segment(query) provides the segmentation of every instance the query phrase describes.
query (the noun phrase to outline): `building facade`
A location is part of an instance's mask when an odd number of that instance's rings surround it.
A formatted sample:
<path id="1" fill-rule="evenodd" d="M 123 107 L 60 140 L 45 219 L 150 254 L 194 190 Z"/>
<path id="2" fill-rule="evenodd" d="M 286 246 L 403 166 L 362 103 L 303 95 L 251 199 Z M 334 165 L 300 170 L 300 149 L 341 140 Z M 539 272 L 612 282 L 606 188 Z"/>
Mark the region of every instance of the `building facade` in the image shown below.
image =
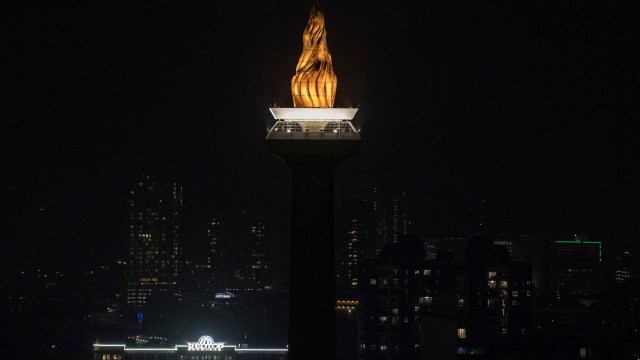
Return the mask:
<path id="1" fill-rule="evenodd" d="M 530 262 L 512 262 L 505 246 L 494 245 L 490 239 L 485 237 L 472 237 L 469 241 L 465 259 L 455 259 L 452 252 L 441 250 L 433 260 L 427 260 L 423 243 L 418 237 L 404 236 L 395 243 L 386 245 L 377 260 L 368 262 L 362 269 L 359 287 L 359 359 L 451 359 L 461 355 L 497 355 L 527 353 L 532 335 L 532 287 Z"/>
<path id="2" fill-rule="evenodd" d="M 180 290 L 178 282 L 180 270 L 180 260 L 183 232 L 182 220 L 183 188 L 168 176 L 154 177 L 146 175 L 140 178 L 130 192 L 129 201 L 129 249 L 127 265 L 127 303 L 139 306 L 146 304 L 150 296 L 154 295 L 163 296 L 180 296 Z"/>
<path id="3" fill-rule="evenodd" d="M 248 229 L 250 241 L 250 250 L 247 267 L 248 284 L 255 289 L 268 289 L 272 287 L 271 275 L 271 271 L 266 250 L 267 250 L 265 242 L 265 227 L 262 221 L 255 221 L 248 226 Z"/>
<path id="4" fill-rule="evenodd" d="M 575 235 L 573 240 L 562 240 L 554 241 L 554 255 L 553 269 L 555 290 L 559 298 L 570 297 L 568 298 L 579 299 L 590 298 L 595 296 L 602 291 L 603 274 L 602 257 L 602 242 L 598 241 L 590 241 L 585 235 Z"/>

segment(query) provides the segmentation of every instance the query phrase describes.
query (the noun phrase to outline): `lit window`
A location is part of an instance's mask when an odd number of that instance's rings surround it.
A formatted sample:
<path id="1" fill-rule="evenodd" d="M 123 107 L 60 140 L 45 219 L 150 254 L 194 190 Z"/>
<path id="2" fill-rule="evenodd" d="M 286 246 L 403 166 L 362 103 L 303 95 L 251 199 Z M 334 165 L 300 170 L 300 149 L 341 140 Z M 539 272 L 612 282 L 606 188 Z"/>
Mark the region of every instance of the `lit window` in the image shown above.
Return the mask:
<path id="1" fill-rule="evenodd" d="M 430 305 L 432 302 L 432 297 L 426 296 L 422 297 L 419 297 L 419 304 L 423 304 Z"/>
<path id="2" fill-rule="evenodd" d="M 379 315 L 379 319 L 381 324 L 385 324 L 388 320 L 388 316 L 384 315 L 380 316 Z"/>
<path id="3" fill-rule="evenodd" d="M 517 290 L 513 290 L 511 294 L 512 297 L 518 297 L 518 292 Z"/>
<path id="4" fill-rule="evenodd" d="M 377 284 L 377 280 L 375 278 L 371 278 L 373 279 L 370 279 L 370 283 L 371 285 L 375 285 Z"/>
<path id="5" fill-rule="evenodd" d="M 392 311 L 391 311 L 393 315 L 398 315 L 399 313 L 399 308 L 392 308 Z"/>
<path id="6" fill-rule="evenodd" d="M 586 348 L 580 348 L 580 359 L 587 359 L 591 352 L 590 349 Z"/>
<path id="7" fill-rule="evenodd" d="M 458 328 L 457 331 L 458 338 L 462 339 L 466 339 L 466 328 Z"/>
<path id="8" fill-rule="evenodd" d="M 488 283 L 488 287 L 491 288 L 495 288 L 496 286 L 496 281 L 494 280 L 489 280 Z"/>
<path id="9" fill-rule="evenodd" d="M 429 276 L 431 274 L 431 270 L 427 269 L 426 270 L 425 269 L 423 273 L 425 276 Z"/>
<path id="10" fill-rule="evenodd" d="M 492 271 L 488 272 L 488 279 L 492 279 L 492 278 L 496 277 L 496 273 L 495 271 Z"/>
<path id="11" fill-rule="evenodd" d="M 503 280 L 504 281 L 500 281 L 500 287 L 503 288 L 507 288 L 508 286 L 508 282 Z"/>

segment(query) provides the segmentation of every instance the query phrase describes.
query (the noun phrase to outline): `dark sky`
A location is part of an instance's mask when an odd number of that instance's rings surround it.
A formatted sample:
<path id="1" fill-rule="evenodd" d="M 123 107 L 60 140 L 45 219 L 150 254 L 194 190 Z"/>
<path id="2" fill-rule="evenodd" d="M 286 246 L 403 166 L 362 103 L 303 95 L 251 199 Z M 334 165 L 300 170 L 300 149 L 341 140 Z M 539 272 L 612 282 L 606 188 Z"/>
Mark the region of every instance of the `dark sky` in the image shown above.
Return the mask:
<path id="1" fill-rule="evenodd" d="M 488 210 L 499 234 L 536 233 L 560 237 L 582 231 L 615 247 L 637 243 L 640 229 L 636 134 L 632 130 L 638 119 L 638 12 L 630 8 L 526 1 L 361 2 L 323 1 L 329 44 L 338 78 L 337 106 L 360 106 L 356 121 L 362 132 L 361 154 L 347 161 L 337 175 L 346 187 L 358 182 L 402 189 L 416 195 L 420 214 L 419 229 L 422 234 L 464 233 L 478 218 L 478 208 Z M 300 51 L 311 1 L 281 1 L 177 2 L 168 5 L 155 2 L 106 1 L 69 5 L 46 2 L 3 3 L 0 99 L 2 115 L 3 253 L 16 261 L 41 256 L 69 263 L 119 256 L 126 241 L 126 193 L 138 174 L 149 170 L 171 173 L 184 183 L 186 207 L 195 218 L 222 211 L 230 218 L 243 209 L 257 209 L 279 229 L 286 225 L 290 180 L 286 165 L 268 153 L 264 139 L 271 122 L 267 104 L 291 105 L 289 85 Z"/>

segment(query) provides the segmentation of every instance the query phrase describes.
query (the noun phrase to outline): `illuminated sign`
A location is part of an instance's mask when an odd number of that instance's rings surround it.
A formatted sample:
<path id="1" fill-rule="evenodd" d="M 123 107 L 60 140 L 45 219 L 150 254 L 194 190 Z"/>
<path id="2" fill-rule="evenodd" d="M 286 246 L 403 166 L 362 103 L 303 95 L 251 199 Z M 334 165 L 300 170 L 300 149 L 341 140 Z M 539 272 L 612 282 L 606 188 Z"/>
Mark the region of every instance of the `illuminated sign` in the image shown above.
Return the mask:
<path id="1" fill-rule="evenodd" d="M 221 292 L 215 294 L 215 299 L 230 299 L 233 297 L 235 297 L 236 296 L 231 293 L 227 292 Z"/>
<path id="2" fill-rule="evenodd" d="M 223 342 L 217 343 L 209 336 L 201 336 L 197 343 L 191 342 L 187 342 L 188 351 L 221 351 L 225 346 Z"/>

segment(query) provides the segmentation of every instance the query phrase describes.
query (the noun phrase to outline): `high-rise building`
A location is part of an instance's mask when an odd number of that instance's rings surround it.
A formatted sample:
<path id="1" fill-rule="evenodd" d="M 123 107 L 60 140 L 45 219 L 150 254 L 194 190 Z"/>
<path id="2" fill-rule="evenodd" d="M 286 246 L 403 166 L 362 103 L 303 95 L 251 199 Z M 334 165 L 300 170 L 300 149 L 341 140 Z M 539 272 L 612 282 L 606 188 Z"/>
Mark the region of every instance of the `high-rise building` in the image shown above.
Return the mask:
<path id="1" fill-rule="evenodd" d="M 151 295 L 161 295 L 180 296 L 179 280 L 181 247 L 183 233 L 182 224 L 183 191 L 180 185 L 167 176 L 154 177 L 146 174 L 140 178 L 130 192 L 129 201 L 129 241 L 127 295 L 127 303 L 142 306 L 147 302 Z"/>
<path id="2" fill-rule="evenodd" d="M 554 242 L 554 252 L 553 273 L 555 290 L 559 297 L 584 298 L 590 298 L 602 290 L 602 278 L 603 274 L 602 257 L 602 242 L 598 241 L 591 241 L 584 235 L 575 235 L 573 240 L 559 240 Z"/>
<path id="3" fill-rule="evenodd" d="M 413 229 L 415 220 L 415 202 L 405 191 L 388 196 L 383 194 L 381 205 L 377 210 L 378 220 L 376 232 L 376 251 L 378 254 L 386 244 L 395 243 L 401 236 L 413 233 Z"/>
<path id="4" fill-rule="evenodd" d="M 466 291 L 460 278 L 464 277 L 463 271 L 454 261 L 453 256 L 440 256 L 433 260 L 425 260 L 426 256 L 422 240 L 416 236 L 403 236 L 395 243 L 386 244 L 376 260 L 367 260 L 360 273 L 358 311 L 359 332 L 358 337 L 358 358 L 363 360 L 378 359 L 392 359 L 405 360 L 434 358 L 434 354 L 444 353 L 440 358 L 454 359 L 456 353 L 457 335 L 465 331 Z"/>
<path id="5" fill-rule="evenodd" d="M 526 234 L 520 234 L 513 242 L 512 259 L 518 261 L 530 261 L 532 265 L 532 281 L 536 288 L 545 291 L 549 291 L 549 285 L 550 267 L 553 260 L 551 253 L 552 242 L 548 238 Z"/>
<path id="6" fill-rule="evenodd" d="M 413 228 L 415 213 L 415 207 L 414 200 L 404 192 L 397 194 L 391 198 L 391 211 L 390 215 L 391 223 L 390 221 L 391 229 L 390 239 L 394 243 L 398 241 L 399 237 L 411 233 Z"/>
<path id="7" fill-rule="evenodd" d="M 271 278 L 269 265 L 267 259 L 265 241 L 265 226 L 260 220 L 248 226 L 248 230 L 250 235 L 250 255 L 248 259 L 248 269 L 247 280 L 252 287 L 258 289 L 271 288 Z"/>
<path id="8" fill-rule="evenodd" d="M 221 281 L 225 278 L 225 261 L 224 250 L 220 232 L 220 220 L 217 218 L 212 218 L 207 222 L 206 233 L 206 243 L 208 247 L 208 255 L 206 261 L 206 266 L 210 285 L 219 285 Z"/>
<path id="9" fill-rule="evenodd" d="M 333 108 L 338 78 L 333 71 L 331 55 L 327 45 L 323 14 L 316 2 L 312 8 L 303 36 L 303 49 L 291 85 L 294 108 L 271 108 L 270 110 L 276 121 L 267 137 L 267 144 L 271 152 L 286 161 L 292 171 L 292 227 L 290 261 L 289 353 L 292 359 L 330 359 L 336 357 L 335 284 L 334 193 L 335 169 L 347 157 L 358 152 L 360 137 L 351 122 L 358 109 L 353 108 Z"/>
<path id="10" fill-rule="evenodd" d="M 614 277 L 615 283 L 619 284 L 624 282 L 629 279 L 638 279 L 639 260 L 637 255 L 629 251 L 624 251 L 623 253 L 615 257 L 614 264 Z"/>
<path id="11" fill-rule="evenodd" d="M 475 236 L 470 239 L 467 249 L 466 256 L 469 281 L 469 312 L 468 337 L 485 347 L 502 339 L 514 339 L 514 337 L 531 337 L 532 317 L 532 305 L 531 298 L 533 289 L 531 279 L 531 264 L 527 262 L 512 262 L 506 246 L 494 244 L 490 238 L 482 236 Z"/>
<path id="12" fill-rule="evenodd" d="M 343 206 L 338 216 L 338 220 L 340 224 L 338 234 L 336 250 L 337 280 L 337 284 L 340 289 L 356 288 L 358 279 L 358 268 L 362 263 L 365 258 L 373 258 L 374 248 L 373 238 L 374 236 L 374 213 L 372 205 L 367 201 L 355 198 L 351 198 Z"/>

